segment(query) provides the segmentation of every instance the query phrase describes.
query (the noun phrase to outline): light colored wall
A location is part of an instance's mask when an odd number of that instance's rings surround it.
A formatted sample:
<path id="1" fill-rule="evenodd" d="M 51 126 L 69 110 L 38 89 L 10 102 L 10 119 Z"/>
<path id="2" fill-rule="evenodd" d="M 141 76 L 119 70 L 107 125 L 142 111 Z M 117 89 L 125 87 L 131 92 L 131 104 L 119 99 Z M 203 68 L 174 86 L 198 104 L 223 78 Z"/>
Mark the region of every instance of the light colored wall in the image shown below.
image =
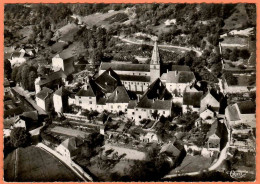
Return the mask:
<path id="1" fill-rule="evenodd" d="M 53 101 L 55 112 L 60 113 L 64 113 L 62 112 L 63 110 L 62 97 L 58 95 L 54 94 L 53 97 Z"/>
<path id="2" fill-rule="evenodd" d="M 46 110 L 46 107 L 45 100 L 39 99 L 41 98 L 36 97 L 36 103 L 38 106 L 44 110 Z"/>
<path id="3" fill-rule="evenodd" d="M 82 107 L 80 108 L 85 109 L 92 110 L 90 109 L 95 110 L 96 110 L 96 97 L 86 97 L 82 96 L 84 97 L 75 96 L 75 103 L 76 105 Z"/>
<path id="4" fill-rule="evenodd" d="M 129 103 L 107 103 L 106 106 L 107 110 L 111 112 L 120 112 L 118 111 L 126 112 L 128 104 Z"/>
<path id="5" fill-rule="evenodd" d="M 214 117 L 214 113 L 211 111 L 207 109 L 208 110 L 206 110 L 201 113 L 200 112 L 200 117 L 204 120 L 208 117 L 212 117 L 213 118 Z"/>
<path id="6" fill-rule="evenodd" d="M 56 57 L 52 58 L 52 64 L 53 70 L 55 70 L 56 71 L 61 69 L 64 70 L 64 63 L 62 58 L 61 58 Z"/>
<path id="7" fill-rule="evenodd" d="M 166 87 L 168 90 L 168 91 L 172 93 L 172 91 L 173 93 L 175 89 L 177 90 L 179 94 L 183 95 L 185 88 L 191 84 L 189 83 L 166 83 Z"/>

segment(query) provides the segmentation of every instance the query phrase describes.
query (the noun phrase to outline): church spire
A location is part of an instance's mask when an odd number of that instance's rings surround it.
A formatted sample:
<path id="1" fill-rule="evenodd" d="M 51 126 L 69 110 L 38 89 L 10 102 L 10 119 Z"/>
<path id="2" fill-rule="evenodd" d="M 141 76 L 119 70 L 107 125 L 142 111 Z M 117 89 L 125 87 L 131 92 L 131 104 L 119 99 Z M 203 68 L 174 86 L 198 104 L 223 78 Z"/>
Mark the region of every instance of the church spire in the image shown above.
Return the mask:
<path id="1" fill-rule="evenodd" d="M 155 39 L 154 47 L 153 50 L 151 59 L 151 63 L 149 64 L 153 65 L 157 65 L 160 64 L 159 50 L 158 47 L 157 39 Z"/>

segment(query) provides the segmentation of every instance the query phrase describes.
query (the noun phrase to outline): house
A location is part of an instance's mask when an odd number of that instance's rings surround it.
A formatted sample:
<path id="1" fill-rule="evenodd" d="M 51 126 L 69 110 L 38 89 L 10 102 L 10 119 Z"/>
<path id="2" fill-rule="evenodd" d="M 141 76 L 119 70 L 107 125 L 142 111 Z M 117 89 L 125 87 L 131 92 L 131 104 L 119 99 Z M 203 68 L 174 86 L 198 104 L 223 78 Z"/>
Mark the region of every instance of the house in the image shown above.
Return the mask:
<path id="1" fill-rule="evenodd" d="M 135 97 L 128 92 L 124 86 L 117 86 L 117 87 L 111 95 L 109 95 L 106 101 L 106 106 L 108 111 L 115 112 L 126 112 L 127 110 L 128 105 L 130 100 L 135 100 Z"/>
<path id="2" fill-rule="evenodd" d="M 205 109 L 201 109 L 200 112 L 200 118 L 204 119 L 202 120 L 213 119 L 214 118 L 216 113 L 215 112 L 210 106 L 206 107 Z"/>
<path id="3" fill-rule="evenodd" d="M 117 87 L 118 86 L 122 86 L 122 83 L 119 76 L 113 69 L 109 68 L 107 70 L 100 75 L 94 79 L 95 83 L 101 88 L 102 92 L 106 94 L 107 96 L 111 94 Z"/>
<path id="4" fill-rule="evenodd" d="M 40 92 L 36 94 L 36 104 L 44 110 L 47 111 L 51 108 L 50 107 L 52 99 L 51 97 L 52 97 L 53 90 L 50 89 L 46 87 L 43 87 L 43 88 Z"/>
<path id="5" fill-rule="evenodd" d="M 63 113 L 66 112 L 66 111 L 68 107 L 68 98 L 70 94 L 70 93 L 66 88 L 62 86 L 63 87 L 61 87 L 54 92 L 53 97 L 53 103 L 55 112 L 59 113 Z"/>
<path id="6" fill-rule="evenodd" d="M 17 117 L 13 125 L 13 127 L 20 127 L 24 128 L 28 131 L 34 130 L 35 129 L 41 126 L 42 124 L 43 123 L 39 120 L 38 116 L 39 118 L 38 112 L 36 111 L 27 111 L 29 112 L 25 112 Z"/>
<path id="7" fill-rule="evenodd" d="M 254 102 L 247 100 L 249 101 L 244 101 L 238 102 L 232 105 L 227 106 L 225 110 L 225 116 L 227 121 L 227 125 L 229 128 L 235 125 L 244 124 L 248 125 L 253 128 L 257 127 L 256 126 L 256 106 Z"/>
<path id="8" fill-rule="evenodd" d="M 140 137 L 140 141 L 148 143 L 154 143 L 152 142 L 157 143 L 161 143 L 162 141 L 161 137 L 155 132 L 147 132 L 149 133 L 141 134 Z"/>
<path id="9" fill-rule="evenodd" d="M 161 148 L 160 153 L 161 154 L 163 153 L 167 155 L 172 166 L 176 165 L 175 166 L 179 164 L 179 162 L 183 159 L 179 159 L 184 156 L 185 156 L 185 151 L 184 147 L 180 142 L 176 141 L 172 142 L 164 143 Z"/>
<path id="10" fill-rule="evenodd" d="M 177 96 L 182 96 L 184 92 L 186 87 L 190 85 L 195 81 L 195 77 L 193 73 L 194 72 L 188 71 L 168 71 L 170 72 L 166 73 L 166 79 L 165 81 L 166 87 L 169 91 L 170 92 Z"/>
<path id="11" fill-rule="evenodd" d="M 114 70 L 119 76 L 120 79 L 127 90 L 143 93 L 148 87 L 150 83 L 155 81 L 156 79 L 160 77 L 161 73 L 160 60 L 159 51 L 157 41 L 155 41 L 154 47 L 152 53 L 150 64 L 136 64 L 128 63 L 116 62 L 108 63 L 102 62 L 99 69 L 99 75 L 100 75 L 105 71 L 110 68 Z"/>
<path id="12" fill-rule="evenodd" d="M 97 85 L 92 79 L 90 80 L 89 80 L 88 84 L 84 85 L 75 95 L 75 105 L 78 106 L 83 109 L 94 110 L 100 109 L 100 111 L 103 110 L 103 106 L 101 107 L 98 106 L 102 100 L 104 96 L 104 94 L 102 91 L 102 90 L 99 85 Z"/>
<path id="13" fill-rule="evenodd" d="M 36 94 L 40 92 L 44 86 L 45 87 L 50 88 L 50 89 L 55 90 L 64 83 L 66 83 L 67 75 L 63 72 L 65 71 L 60 70 L 58 71 L 57 71 L 45 76 L 43 76 L 36 78 L 35 83 L 35 90 Z"/>
<path id="14" fill-rule="evenodd" d="M 4 137 L 9 137 L 12 129 L 13 129 L 13 125 L 15 120 L 15 118 L 9 118 L 11 119 L 8 118 L 3 120 L 5 121 L 3 122 L 4 126 L 3 127 Z"/>
<path id="15" fill-rule="evenodd" d="M 62 142 L 59 146 L 56 147 L 56 151 L 66 159 L 66 161 L 70 162 L 72 161 L 72 157 L 75 156 L 80 153 L 80 149 L 79 148 L 80 144 L 82 144 L 82 141 L 79 140 L 75 137 L 70 137 L 72 138 L 68 138 Z"/>
<path id="16" fill-rule="evenodd" d="M 221 142 L 222 134 L 222 129 L 221 124 L 217 119 L 211 126 L 211 127 L 208 133 L 207 134 L 207 139 L 208 139 L 207 143 L 207 147 L 209 151 L 220 151 Z"/>
<path id="17" fill-rule="evenodd" d="M 220 101 L 222 96 L 221 95 L 221 94 L 212 89 L 210 90 L 202 97 L 200 105 L 200 110 L 201 112 L 205 110 L 205 109 L 209 107 L 218 114 L 220 109 Z"/>
<path id="18" fill-rule="evenodd" d="M 60 70 L 64 71 L 64 72 L 67 76 L 71 74 L 75 71 L 74 64 L 75 59 L 74 57 L 70 57 L 68 58 L 61 54 L 59 54 L 55 55 L 52 59 L 52 68 L 54 71 L 58 71 Z"/>
<path id="19" fill-rule="evenodd" d="M 8 79 L 6 78 L 4 78 L 4 94 L 6 94 L 10 92 L 11 88 L 10 87 L 10 83 Z"/>
<path id="20" fill-rule="evenodd" d="M 195 112 L 199 112 L 201 101 L 202 95 L 203 97 L 203 92 L 199 91 L 200 92 L 184 92 L 183 96 L 183 100 L 182 111 L 183 113 L 187 113 L 188 111 Z"/>
<path id="21" fill-rule="evenodd" d="M 170 92 L 166 89 L 166 87 L 158 77 L 158 79 L 154 81 L 143 95 L 135 108 L 134 117 L 135 123 L 138 125 L 141 119 L 148 119 L 152 118 L 152 114 L 155 113 L 159 116 L 158 117 L 162 115 L 166 117 L 171 116 L 172 112 L 172 96 Z"/>
<path id="22" fill-rule="evenodd" d="M 22 56 L 24 56 L 24 54 L 16 51 L 17 52 L 13 52 L 11 56 L 11 59 L 9 59 L 12 68 L 20 66 L 22 63 L 26 62 L 26 59 Z"/>
<path id="23" fill-rule="evenodd" d="M 135 116 L 135 107 L 136 107 L 138 102 L 136 101 L 138 100 L 130 100 L 127 107 L 127 117 L 132 120 L 134 120 Z"/>

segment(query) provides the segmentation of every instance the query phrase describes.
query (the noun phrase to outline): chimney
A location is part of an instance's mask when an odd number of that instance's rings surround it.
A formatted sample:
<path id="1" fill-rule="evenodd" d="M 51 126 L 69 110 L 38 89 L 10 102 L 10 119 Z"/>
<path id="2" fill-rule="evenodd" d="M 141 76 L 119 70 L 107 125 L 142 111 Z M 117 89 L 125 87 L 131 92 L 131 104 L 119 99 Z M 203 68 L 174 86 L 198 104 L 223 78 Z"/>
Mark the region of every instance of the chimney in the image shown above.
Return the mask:
<path id="1" fill-rule="evenodd" d="M 111 75 L 110 70 L 108 71 L 109 73 L 109 75 Z"/>
<path id="2" fill-rule="evenodd" d="M 105 85 L 107 85 L 107 82 L 105 82 Z"/>
<path id="3" fill-rule="evenodd" d="M 157 94 L 159 94 L 159 89 L 157 89 Z"/>
<path id="4" fill-rule="evenodd" d="M 155 98 L 153 98 L 153 104 L 155 102 Z"/>
<path id="5" fill-rule="evenodd" d="M 116 97 L 118 94 L 118 90 L 116 90 Z"/>
<path id="6" fill-rule="evenodd" d="M 167 74 L 169 71 L 169 69 L 167 69 Z"/>
<path id="7" fill-rule="evenodd" d="M 140 99 L 140 96 L 138 94 L 137 96 L 137 100 L 139 103 Z"/>

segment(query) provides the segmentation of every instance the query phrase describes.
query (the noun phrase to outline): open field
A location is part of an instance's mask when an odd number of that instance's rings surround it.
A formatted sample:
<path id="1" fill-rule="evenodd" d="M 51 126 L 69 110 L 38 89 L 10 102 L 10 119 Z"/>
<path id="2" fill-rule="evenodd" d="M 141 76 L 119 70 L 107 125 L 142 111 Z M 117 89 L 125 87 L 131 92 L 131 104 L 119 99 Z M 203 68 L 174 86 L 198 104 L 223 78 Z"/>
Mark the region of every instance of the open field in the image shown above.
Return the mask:
<path id="1" fill-rule="evenodd" d="M 5 181 L 33 182 L 34 181 L 40 182 L 67 181 L 82 181 L 74 173 L 59 161 L 51 155 L 44 151 L 39 148 L 32 146 L 25 148 L 19 148 L 14 151 L 8 155 L 4 161 L 4 177 Z"/>

